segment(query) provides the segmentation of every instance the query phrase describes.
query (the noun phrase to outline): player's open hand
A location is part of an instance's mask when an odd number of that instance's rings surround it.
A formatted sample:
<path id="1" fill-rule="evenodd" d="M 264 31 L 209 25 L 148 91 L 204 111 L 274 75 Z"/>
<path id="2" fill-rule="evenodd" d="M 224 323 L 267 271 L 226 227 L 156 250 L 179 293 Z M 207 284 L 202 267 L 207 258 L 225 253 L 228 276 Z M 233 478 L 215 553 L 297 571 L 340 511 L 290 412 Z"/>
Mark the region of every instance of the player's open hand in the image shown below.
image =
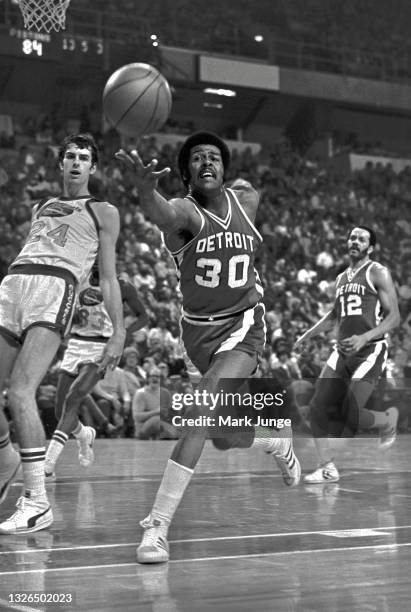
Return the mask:
<path id="1" fill-rule="evenodd" d="M 159 179 L 166 175 L 170 172 L 170 168 L 166 167 L 160 170 L 157 170 L 158 163 L 158 159 L 152 159 L 148 164 L 144 164 L 136 149 L 127 152 L 121 149 L 115 154 L 116 158 L 125 162 L 128 166 L 134 170 L 137 186 L 139 189 L 155 189 Z"/>
<path id="2" fill-rule="evenodd" d="M 364 334 L 360 335 L 354 335 L 343 340 L 339 342 L 339 344 L 343 351 L 347 353 L 355 353 L 362 349 L 367 343 L 367 339 Z"/>
<path id="3" fill-rule="evenodd" d="M 115 335 L 113 334 L 106 344 L 102 359 L 99 365 L 98 372 L 104 372 L 108 369 L 114 370 L 117 366 L 122 356 L 124 345 L 125 338 L 125 334 L 119 334 Z"/>

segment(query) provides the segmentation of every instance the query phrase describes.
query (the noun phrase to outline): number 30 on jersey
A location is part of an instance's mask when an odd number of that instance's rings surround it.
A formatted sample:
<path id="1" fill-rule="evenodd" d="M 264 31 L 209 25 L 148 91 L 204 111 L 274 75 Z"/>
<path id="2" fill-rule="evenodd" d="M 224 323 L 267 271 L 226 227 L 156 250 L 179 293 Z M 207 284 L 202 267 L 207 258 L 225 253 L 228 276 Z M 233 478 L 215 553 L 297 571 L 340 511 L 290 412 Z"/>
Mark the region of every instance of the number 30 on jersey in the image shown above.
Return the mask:
<path id="1" fill-rule="evenodd" d="M 195 280 L 199 286 L 210 288 L 215 288 L 220 285 L 221 279 L 222 262 L 216 258 L 208 258 L 202 257 L 197 260 L 197 266 L 203 274 L 195 274 Z M 239 254 L 231 257 L 228 262 L 228 286 L 231 288 L 236 288 L 244 286 L 247 283 L 250 258 L 249 254 Z"/>

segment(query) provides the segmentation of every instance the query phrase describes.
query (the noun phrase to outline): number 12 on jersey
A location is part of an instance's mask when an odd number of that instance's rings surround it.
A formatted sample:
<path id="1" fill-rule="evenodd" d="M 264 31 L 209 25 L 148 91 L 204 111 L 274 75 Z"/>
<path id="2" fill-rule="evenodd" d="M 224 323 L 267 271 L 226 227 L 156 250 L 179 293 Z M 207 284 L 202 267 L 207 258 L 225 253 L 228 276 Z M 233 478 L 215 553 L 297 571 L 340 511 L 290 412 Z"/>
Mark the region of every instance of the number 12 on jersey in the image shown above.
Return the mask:
<path id="1" fill-rule="evenodd" d="M 341 317 L 349 316 L 362 315 L 362 300 L 360 296 L 351 294 L 347 296 L 340 296 L 340 307 Z"/>

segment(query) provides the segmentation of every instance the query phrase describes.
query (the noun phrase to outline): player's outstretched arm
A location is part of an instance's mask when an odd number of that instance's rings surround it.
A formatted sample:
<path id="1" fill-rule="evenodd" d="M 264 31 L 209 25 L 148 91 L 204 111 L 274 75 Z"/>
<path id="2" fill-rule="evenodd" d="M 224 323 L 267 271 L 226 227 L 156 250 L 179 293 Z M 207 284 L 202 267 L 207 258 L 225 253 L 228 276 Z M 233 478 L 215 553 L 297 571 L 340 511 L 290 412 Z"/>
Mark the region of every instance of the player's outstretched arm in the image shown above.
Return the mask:
<path id="1" fill-rule="evenodd" d="M 180 198 L 168 200 L 161 195 L 157 190 L 158 180 L 170 173 L 170 168 L 166 167 L 161 170 L 157 170 L 158 161 L 155 158 L 145 165 L 135 149 L 129 152 L 121 150 L 116 153 L 116 158 L 123 161 L 133 170 L 140 203 L 145 213 L 158 228 L 165 233 L 171 233 L 183 229 L 191 229 L 190 216 L 190 212 L 184 200 Z"/>
<path id="2" fill-rule="evenodd" d="M 302 336 L 298 338 L 294 344 L 293 348 L 295 349 L 305 342 L 306 342 L 322 333 L 332 330 L 336 322 L 336 319 L 334 309 L 332 309 L 324 315 L 319 321 L 305 332 Z"/>

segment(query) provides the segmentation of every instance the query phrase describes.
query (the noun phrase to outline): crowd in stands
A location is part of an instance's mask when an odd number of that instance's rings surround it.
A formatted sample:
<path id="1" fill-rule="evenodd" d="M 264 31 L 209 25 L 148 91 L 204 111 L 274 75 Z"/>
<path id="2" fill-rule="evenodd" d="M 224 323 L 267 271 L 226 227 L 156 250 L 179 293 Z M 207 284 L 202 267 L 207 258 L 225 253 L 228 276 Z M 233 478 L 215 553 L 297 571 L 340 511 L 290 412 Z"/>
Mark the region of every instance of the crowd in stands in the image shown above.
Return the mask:
<path id="1" fill-rule="evenodd" d="M 200 0 L 159 0 L 153 3 L 148 0 L 141 0 L 138 7 L 138 19 L 143 21 L 150 32 L 155 32 L 163 44 L 173 46 L 262 58 L 285 65 L 309 61 L 314 69 L 375 78 L 400 77 L 409 78 L 411 74 L 409 29 L 410 7 L 406 0 L 394 0 L 389 5 L 379 0 L 331 0 L 319 2 L 315 0 L 261 0 L 257 3 L 251 3 L 247 0 L 238 0 L 234 3 L 229 0 L 209 0 L 206 11 Z M 135 13 L 135 4 L 129 0 L 111 0 L 107 3 L 96 0 L 93 5 L 96 9 L 109 12 L 111 21 L 115 15 L 125 18 Z M 256 34 L 264 35 L 260 44 L 253 39 Z"/>
<path id="2" fill-rule="evenodd" d="M 256 263 L 264 280 L 267 317 L 267 349 L 259 367 L 263 377 L 280 377 L 287 386 L 300 379 L 316 379 L 330 349 L 332 334 L 314 340 L 300 356 L 292 353 L 292 345 L 296 338 L 323 315 L 333 302 L 333 284 L 335 277 L 347 263 L 346 252 L 347 233 L 353 225 L 364 224 L 371 226 L 379 238 L 375 258 L 390 268 L 397 288 L 402 319 L 401 326 L 391 335 L 389 376 L 392 390 L 406 387 L 411 365 L 411 166 L 396 175 L 390 166 L 368 163 L 365 168 L 346 177 L 330 172 L 292 150 L 285 139 L 269 152 L 263 150 L 255 156 L 248 149 L 241 154 L 233 152 L 228 181 L 238 176 L 248 180 L 261 192 L 261 202 L 256 223 L 265 240 Z M 189 388 L 179 336 L 180 295 L 173 262 L 163 245 L 159 231 L 143 214 L 131 172 L 113 158 L 118 145 L 115 134 L 109 133 L 100 142 L 102 154 L 98 169 L 89 184 L 93 195 L 117 205 L 121 216 L 121 233 L 118 245 L 118 273 L 136 286 L 147 310 L 149 322 L 145 328 L 128 335 L 123 359 L 108 385 L 114 400 L 110 402 L 96 390 L 95 397 L 117 428 L 117 435 L 144 436 L 144 421 L 136 417 L 137 408 L 136 392 L 150 383 L 150 376 L 160 377 L 162 387 L 181 392 Z M 54 144 L 34 147 L 21 146 L 19 150 L 0 149 L 0 279 L 4 275 L 26 236 L 33 203 L 42 197 L 60 193 L 60 179 Z M 176 168 L 176 149 L 169 145 L 158 146 L 155 137 L 140 140 L 139 149 L 144 159 L 159 158 L 159 167 L 170 166 L 174 170 L 161 182 L 161 189 L 167 197 L 180 195 L 182 187 Z M 58 368 L 58 359 L 40 389 L 40 405 L 50 423 L 53 409 L 53 394 Z M 172 437 L 179 432 L 154 430 L 153 437 Z M 401 427 L 408 428 L 408 413 L 405 406 Z M 170 398 L 165 393 L 163 410 L 170 411 Z M 132 324 L 132 315 L 126 311 L 126 325 Z M 161 374 L 151 372 L 158 367 Z"/>

